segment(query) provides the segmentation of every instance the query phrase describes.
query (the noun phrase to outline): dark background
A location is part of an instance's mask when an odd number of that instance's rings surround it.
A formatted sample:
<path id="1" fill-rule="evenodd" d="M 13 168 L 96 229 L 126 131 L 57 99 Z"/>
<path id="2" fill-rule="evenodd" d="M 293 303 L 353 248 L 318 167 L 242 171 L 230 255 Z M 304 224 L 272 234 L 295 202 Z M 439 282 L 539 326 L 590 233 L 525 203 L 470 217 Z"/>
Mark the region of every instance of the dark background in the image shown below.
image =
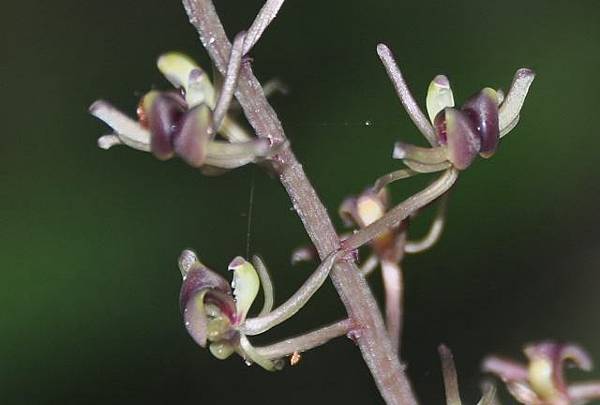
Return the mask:
<path id="1" fill-rule="evenodd" d="M 279 303 L 308 276 L 312 266 L 289 267 L 289 251 L 308 240 L 280 185 L 256 167 L 247 167 L 217 178 L 207 178 L 178 161 L 163 163 L 128 148 L 97 149 L 96 138 L 108 129 L 86 112 L 96 98 L 106 98 L 132 114 L 139 96 L 152 87 L 168 87 L 155 68 L 155 57 L 168 50 L 185 50 L 208 67 L 207 58 L 178 1 L 31 1 L 6 4 L 0 18 L 2 135 L 0 139 L 0 403 L 7 403 L 327 403 L 382 403 L 357 347 L 344 338 L 305 354 L 299 366 L 274 374 L 246 365 L 237 357 L 221 362 L 193 344 L 181 323 L 177 298 L 181 280 L 175 261 L 182 248 L 194 247 L 206 263 L 224 274 L 228 260 L 245 252 L 249 188 L 256 178 L 251 247 L 265 257 L 275 278 Z M 358 192 L 375 178 L 401 165 L 389 158 L 394 140 L 423 142 L 397 100 L 374 49 L 380 40 L 392 46 L 418 100 L 424 105 L 426 87 L 433 76 L 443 72 L 451 78 L 457 103 L 484 86 L 508 88 L 515 69 L 528 65 L 538 72 L 518 128 L 504 139 L 497 155 L 490 161 L 480 160 L 461 177 L 451 199 L 447 233 L 432 252 L 406 259 L 407 313 L 403 354 L 422 403 L 441 403 L 443 390 L 436 345 L 445 341 L 455 353 L 464 400 L 474 404 L 479 397 L 479 360 L 494 351 L 517 357 L 524 342 L 549 338 L 579 342 L 600 360 L 599 289 L 600 251 L 598 165 L 600 92 L 600 8 L 596 0 L 564 1 L 298 1 L 289 1 L 253 52 L 255 72 L 262 81 L 277 75 L 291 87 L 290 95 L 273 99 L 294 149 L 333 215 L 344 196 Z M 271 341 L 340 318 L 344 313 L 329 282 L 303 312 L 257 342 Z M 248 26 L 263 2 L 223 0 L 217 4 L 230 36 Z M 422 187 L 429 179 L 416 179 L 393 186 L 395 202 Z M 414 235 L 424 231 L 428 219 L 417 220 Z M 379 276 L 373 277 L 374 290 L 381 296 Z"/>

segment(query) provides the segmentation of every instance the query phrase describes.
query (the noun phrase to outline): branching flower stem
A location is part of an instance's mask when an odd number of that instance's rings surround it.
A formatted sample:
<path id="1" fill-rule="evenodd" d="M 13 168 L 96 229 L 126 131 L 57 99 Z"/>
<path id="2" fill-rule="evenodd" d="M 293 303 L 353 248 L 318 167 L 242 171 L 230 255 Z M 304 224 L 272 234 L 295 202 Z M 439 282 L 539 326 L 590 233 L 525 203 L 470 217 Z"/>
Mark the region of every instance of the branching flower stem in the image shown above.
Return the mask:
<path id="1" fill-rule="evenodd" d="M 273 167 L 279 174 L 280 179 L 322 260 L 332 253 L 340 249 L 340 241 L 326 210 L 292 151 L 289 147 L 281 124 L 276 114 L 266 99 L 261 85 L 253 74 L 249 63 L 243 63 L 240 69 L 240 75 L 235 95 L 243 109 L 246 117 L 258 136 L 284 146 L 273 160 Z M 392 346 L 376 301 L 368 285 L 353 260 L 346 258 L 337 263 L 330 275 L 354 327 L 351 332 L 358 345 L 384 400 L 389 404 L 416 404 L 416 400 L 403 366 Z M 219 72 L 225 76 L 231 51 L 231 46 L 211 0 L 182 0 L 191 23 L 198 31 L 201 41 Z M 367 232 L 358 237 L 351 237 L 351 242 L 344 247 L 350 250 L 363 244 L 370 240 L 389 223 L 396 223 L 440 194 L 442 188 L 448 189 L 456 178 L 456 172 L 451 169 L 438 182 L 437 188 L 427 190 L 428 194 L 418 194 L 422 200 L 412 199 L 407 203 L 393 210 L 394 216 L 387 216 L 374 227 L 366 228 Z"/>
<path id="2" fill-rule="evenodd" d="M 405 219 L 414 212 L 438 198 L 447 192 L 457 180 L 458 176 L 458 170 L 451 168 L 445 171 L 438 179 L 426 188 L 410 197 L 386 213 L 383 217 L 357 232 L 342 242 L 343 249 L 348 250 L 356 249 L 367 243 L 388 229 L 399 225 Z"/>

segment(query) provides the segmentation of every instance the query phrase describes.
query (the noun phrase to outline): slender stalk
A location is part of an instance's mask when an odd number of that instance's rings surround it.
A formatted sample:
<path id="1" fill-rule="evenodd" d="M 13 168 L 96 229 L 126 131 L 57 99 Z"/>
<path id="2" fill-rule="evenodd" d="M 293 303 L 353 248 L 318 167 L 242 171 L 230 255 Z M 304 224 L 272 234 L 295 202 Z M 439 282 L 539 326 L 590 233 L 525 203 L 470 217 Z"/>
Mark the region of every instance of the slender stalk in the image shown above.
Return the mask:
<path id="1" fill-rule="evenodd" d="M 267 0 L 265 4 L 258 14 L 252 25 L 248 31 L 248 34 L 244 43 L 244 47 L 243 51 L 246 55 L 260 38 L 265 29 L 276 16 L 279 10 L 283 4 L 285 0 Z"/>
<path id="2" fill-rule="evenodd" d="M 352 328 L 352 320 L 345 319 L 310 332 L 270 345 L 256 348 L 256 351 L 262 356 L 269 358 L 278 358 L 293 354 L 295 352 L 303 352 L 322 345 L 334 338 L 347 334 Z"/>
<path id="3" fill-rule="evenodd" d="M 341 243 L 343 248 L 347 250 L 354 250 L 367 243 L 382 233 L 398 225 L 411 214 L 430 203 L 448 191 L 458 178 L 458 172 L 455 168 L 450 168 L 432 184 L 423 190 L 410 197 L 386 213 L 383 217 L 355 233 Z"/>
<path id="4" fill-rule="evenodd" d="M 278 325 L 291 317 L 301 309 L 321 286 L 327 278 L 333 265 L 340 255 L 336 253 L 332 253 L 326 258 L 300 288 L 284 303 L 272 311 L 264 315 L 247 319 L 242 326 L 242 333 L 249 335 L 256 335 L 264 332 Z"/>
<path id="5" fill-rule="evenodd" d="M 263 292 L 264 300 L 263 306 L 258 316 L 262 316 L 268 314 L 272 309 L 274 302 L 274 291 L 272 282 L 268 271 L 262 259 L 258 256 L 254 255 L 252 259 L 253 264 L 259 276 Z"/>
<path id="6" fill-rule="evenodd" d="M 384 400 L 389 404 L 416 404 L 416 400 L 403 366 L 393 349 L 389 339 L 376 301 L 354 261 L 341 261 L 335 265 L 331 275 L 332 280 L 355 328 L 353 334 L 367 364 Z M 278 156 L 278 167 L 280 167 L 280 179 L 291 199 L 297 212 L 322 259 L 339 248 L 339 239 L 326 210 L 296 158 L 289 147 L 284 147 Z M 236 96 L 243 108 L 249 122 L 259 137 L 264 137 L 279 143 L 284 143 L 286 139 L 282 126 L 276 114 L 266 99 L 260 84 L 253 74 L 249 64 L 241 67 Z M 182 0 L 192 25 L 198 30 L 202 42 L 218 70 L 223 74 L 226 70 L 227 60 L 231 47 L 211 0 Z"/>
<path id="7" fill-rule="evenodd" d="M 439 198 L 438 206 L 435 217 L 427 234 L 422 239 L 407 241 L 404 248 L 405 253 L 414 254 L 423 252 L 429 249 L 438 242 L 443 232 L 445 224 L 446 211 L 448 198 L 448 193 Z"/>
<path id="8" fill-rule="evenodd" d="M 236 36 L 233 44 L 222 88 L 214 110 L 213 119 L 214 133 L 218 132 L 231 103 L 239 75 L 239 72 L 243 55 L 242 50 L 244 43 L 245 33 L 241 33 Z"/>
<path id="9" fill-rule="evenodd" d="M 420 173 L 406 168 L 404 168 L 387 174 L 378 178 L 374 184 L 373 189 L 373 193 L 378 193 L 382 189 L 391 183 L 400 180 L 412 177 Z"/>
<path id="10" fill-rule="evenodd" d="M 385 294 L 386 324 L 393 347 L 397 351 L 399 350 L 402 330 L 404 284 L 402 270 L 399 264 L 383 260 L 381 263 L 383 281 Z"/>

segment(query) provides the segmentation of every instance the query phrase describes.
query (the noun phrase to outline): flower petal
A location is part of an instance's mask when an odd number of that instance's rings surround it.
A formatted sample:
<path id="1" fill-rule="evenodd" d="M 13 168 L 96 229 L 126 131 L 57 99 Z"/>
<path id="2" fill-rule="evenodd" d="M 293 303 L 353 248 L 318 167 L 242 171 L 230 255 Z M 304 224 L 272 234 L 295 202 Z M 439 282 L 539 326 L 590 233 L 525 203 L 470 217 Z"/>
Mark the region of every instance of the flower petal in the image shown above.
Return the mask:
<path id="1" fill-rule="evenodd" d="M 509 132 L 504 130 L 518 119 L 519 114 L 528 92 L 529 88 L 535 77 L 535 73 L 531 70 L 527 68 L 524 68 L 517 70 L 510 88 L 503 102 L 499 108 L 499 126 L 500 130 L 504 135 Z"/>
<path id="2" fill-rule="evenodd" d="M 190 108 L 194 107 L 201 104 L 207 104 L 212 110 L 215 106 L 216 100 L 215 90 L 206 72 L 199 68 L 195 68 L 190 71 L 185 96 L 187 102 Z"/>
<path id="3" fill-rule="evenodd" d="M 528 372 L 530 384 L 539 396 L 546 399 L 568 397 L 567 385 L 564 379 L 564 365 L 565 361 L 570 361 L 580 368 L 587 371 L 591 370 L 592 366 L 592 361 L 588 354 L 579 346 L 572 344 L 563 344 L 550 341 L 547 341 L 529 345 L 525 347 L 524 351 L 529 360 L 529 370 Z"/>
<path id="4" fill-rule="evenodd" d="M 360 226 L 364 228 L 382 217 L 385 213 L 386 206 L 382 200 L 377 194 L 370 192 L 366 192 L 357 198 L 356 203 L 356 216 Z"/>
<path id="5" fill-rule="evenodd" d="M 113 137 L 102 136 L 98 141 L 100 148 L 107 149 L 119 143 L 122 143 L 135 149 L 147 152 L 150 151 L 150 132 L 144 128 L 136 121 L 130 118 L 115 108 L 109 103 L 103 100 L 98 100 L 90 106 L 89 110 L 91 114 L 104 122 L 114 130 L 120 142 Z"/>
<path id="6" fill-rule="evenodd" d="M 439 121 L 441 116 L 445 123 L 445 131 L 447 139 L 448 153 L 448 158 L 457 170 L 464 170 L 470 165 L 479 152 L 481 145 L 481 140 L 467 115 L 463 112 L 452 108 L 447 108 L 436 117 L 437 126 L 440 126 Z"/>
<path id="7" fill-rule="evenodd" d="M 235 298 L 238 317 L 238 324 L 244 321 L 248 312 L 258 293 L 260 286 L 259 276 L 251 263 L 239 256 L 230 262 L 228 269 L 234 271 L 232 286 L 234 290 L 233 294 Z"/>
<path id="8" fill-rule="evenodd" d="M 507 388 L 510 393 L 519 403 L 524 404 L 544 404 L 540 400 L 536 393 L 526 383 L 518 382 L 507 382 Z"/>
<path id="9" fill-rule="evenodd" d="M 174 155 L 173 139 L 178 128 L 180 122 L 187 108 L 183 99 L 177 94 L 170 92 L 163 92 L 151 91 L 144 96 L 141 103 L 141 107 L 149 128 L 151 135 L 151 151 L 159 160 L 166 160 L 170 158 Z"/>
<path id="10" fill-rule="evenodd" d="M 185 326 L 188 332 L 195 342 L 202 347 L 206 347 L 207 339 L 207 330 L 208 320 L 204 303 L 205 295 L 210 289 L 206 288 L 199 291 L 196 291 L 194 295 L 185 302 L 185 306 L 183 308 L 183 314 Z"/>
<path id="11" fill-rule="evenodd" d="M 356 223 L 356 197 L 349 197 L 344 199 L 338 210 L 338 214 L 346 227 L 352 227 L 359 224 Z"/>
<path id="12" fill-rule="evenodd" d="M 484 386 L 484 392 L 481 398 L 478 402 L 477 405 L 493 405 L 498 404 L 498 401 L 496 397 L 496 387 L 492 384 Z"/>
<path id="13" fill-rule="evenodd" d="M 455 106 L 452 89 L 451 89 L 449 81 L 445 75 L 437 75 L 431 82 L 429 86 L 426 101 L 427 111 L 431 122 L 433 123 L 435 118 L 440 111 L 447 107 L 453 107 Z"/>
<path id="14" fill-rule="evenodd" d="M 206 267 L 199 261 L 195 261 L 189 268 L 183 278 L 184 282 L 183 282 L 180 296 L 180 300 L 183 306 L 191 297 L 196 291 L 206 288 L 217 290 L 226 294 L 231 294 L 231 289 L 227 280 L 215 272 Z"/>
<path id="15" fill-rule="evenodd" d="M 216 167 L 227 169 L 232 169 L 243 166 L 250 163 L 255 162 L 261 158 L 267 157 L 271 152 L 270 140 L 263 138 L 257 138 L 249 141 L 236 143 L 231 143 L 220 141 L 212 141 L 207 144 L 207 154 L 205 163 Z"/>
<path id="16" fill-rule="evenodd" d="M 485 358 L 481 366 L 482 372 L 494 374 L 505 382 L 512 382 L 517 381 L 526 382 L 528 374 L 526 365 L 510 360 L 494 356 L 490 356 Z"/>
<path id="17" fill-rule="evenodd" d="M 487 158 L 493 155 L 497 147 L 500 135 L 499 125 L 498 98 L 496 91 L 490 88 L 485 88 L 468 99 L 466 103 L 462 106 L 462 110 L 468 114 L 474 124 L 474 126 L 481 139 L 481 145 L 480 154 Z"/>
<path id="18" fill-rule="evenodd" d="M 446 162 L 448 160 L 447 151 L 445 145 L 433 147 L 421 147 L 402 142 L 395 142 L 392 158 L 394 159 L 409 160 L 421 163 L 427 165 L 435 165 Z"/>
<path id="19" fill-rule="evenodd" d="M 180 257 L 179 264 L 184 278 L 180 293 L 180 306 L 184 316 L 185 325 L 190 334 L 199 345 L 205 347 L 208 334 L 207 303 L 217 308 L 221 315 L 226 316 L 231 324 L 237 320 L 235 306 L 228 281 L 199 262 L 193 252 L 185 250 Z"/>
<path id="20" fill-rule="evenodd" d="M 176 88 L 180 88 L 185 90 L 186 94 L 189 92 L 189 84 L 192 72 L 196 71 L 198 73 L 194 73 L 194 78 L 198 78 L 204 75 L 204 79 L 209 80 L 204 72 L 196 63 L 193 59 L 183 53 L 175 52 L 170 52 L 160 56 L 157 61 L 157 66 L 159 70 L 172 85 Z M 212 85 L 210 85 L 210 80 L 208 83 L 212 91 Z"/>
<path id="21" fill-rule="evenodd" d="M 207 105 L 201 104 L 188 111 L 182 120 L 180 129 L 174 140 L 174 150 L 184 161 L 193 167 L 201 167 L 205 162 L 208 151 L 207 146 L 211 139 L 212 116 L 211 112 Z"/>

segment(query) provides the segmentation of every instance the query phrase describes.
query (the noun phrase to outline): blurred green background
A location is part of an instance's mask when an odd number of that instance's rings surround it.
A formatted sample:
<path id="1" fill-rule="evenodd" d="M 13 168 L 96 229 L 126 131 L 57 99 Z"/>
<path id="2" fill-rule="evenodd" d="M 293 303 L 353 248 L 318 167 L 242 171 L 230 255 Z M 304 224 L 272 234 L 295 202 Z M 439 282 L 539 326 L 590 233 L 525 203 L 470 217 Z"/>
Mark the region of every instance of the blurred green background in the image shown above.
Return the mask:
<path id="1" fill-rule="evenodd" d="M 106 98 L 132 114 L 140 95 L 153 87 L 168 87 L 155 68 L 155 57 L 168 50 L 186 51 L 208 66 L 207 58 L 178 1 L 34 1 L 6 3 L 2 15 L 1 111 L 5 129 L 0 140 L 0 226 L 0 403 L 283 403 L 347 403 L 374 404 L 382 402 L 356 347 L 344 338 L 305 354 L 300 365 L 272 375 L 235 358 L 221 363 L 193 344 L 181 323 L 177 298 L 181 280 L 175 261 L 184 247 L 194 247 L 208 265 L 224 273 L 230 259 L 245 252 L 249 189 L 256 180 L 251 239 L 252 251 L 262 253 L 272 270 L 280 302 L 294 291 L 311 272 L 311 265 L 290 268 L 289 252 L 308 240 L 280 185 L 253 166 L 216 178 L 207 178 L 178 161 L 161 162 L 128 148 L 97 149 L 96 138 L 108 129 L 86 112 L 96 98 Z M 580 342 L 600 362 L 600 228 L 598 170 L 600 90 L 600 5 L 596 0 L 546 1 L 344 1 L 289 1 L 253 52 L 255 74 L 262 80 L 278 76 L 292 89 L 289 95 L 272 99 L 294 148 L 332 215 L 344 197 L 363 190 L 373 179 L 401 165 L 390 158 L 393 141 L 423 142 L 399 104 L 374 49 L 381 40 L 392 47 L 417 98 L 423 103 L 428 82 L 439 72 L 450 76 L 458 102 L 484 86 L 507 88 L 517 67 L 532 66 L 538 74 L 517 129 L 507 136 L 493 160 L 480 160 L 462 176 L 451 198 L 447 232 L 431 253 L 406 259 L 407 313 L 403 351 L 415 388 L 423 403 L 441 403 L 443 389 L 436 346 L 445 341 L 455 352 L 464 399 L 473 404 L 479 396 L 479 362 L 485 354 L 495 352 L 517 357 L 524 342 L 549 338 Z M 344 312 L 329 282 L 296 318 L 257 341 L 272 341 L 342 317 Z M 230 35 L 248 27 L 262 1 L 219 1 L 217 5 Z M 429 179 L 416 179 L 393 186 L 395 202 L 422 187 Z M 415 222 L 414 235 L 423 232 L 429 220 L 427 214 Z M 381 280 L 374 276 L 374 290 L 381 296 Z"/>

